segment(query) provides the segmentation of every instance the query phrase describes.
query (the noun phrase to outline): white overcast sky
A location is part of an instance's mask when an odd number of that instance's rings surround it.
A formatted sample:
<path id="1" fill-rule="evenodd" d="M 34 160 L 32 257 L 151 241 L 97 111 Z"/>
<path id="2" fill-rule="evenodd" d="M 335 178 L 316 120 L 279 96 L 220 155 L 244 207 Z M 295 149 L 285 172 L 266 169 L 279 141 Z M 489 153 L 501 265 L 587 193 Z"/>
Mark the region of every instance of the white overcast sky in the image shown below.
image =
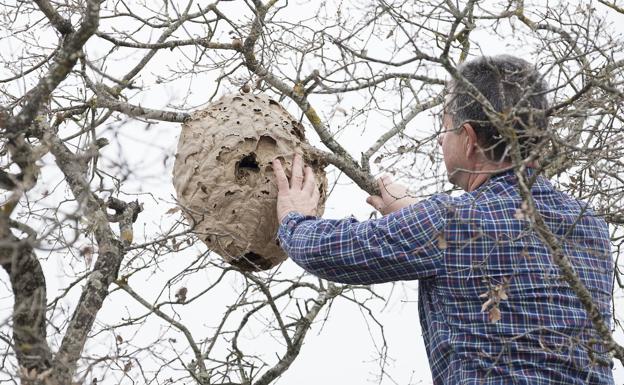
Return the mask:
<path id="1" fill-rule="evenodd" d="M 378 352 L 380 348 L 378 330 L 360 308 L 347 301 L 341 301 L 332 307 L 326 322 L 317 322 L 312 328 L 299 356 L 291 367 L 277 383 L 282 385 L 355 384 L 374 383 L 379 373 Z M 147 130 L 142 122 L 125 122 L 115 143 L 104 149 L 103 162 L 114 162 L 121 152 L 135 173 L 124 189 L 139 194 L 125 198 L 141 200 L 145 207 L 137 226 L 137 238 L 148 237 L 161 226 L 166 226 L 175 219 L 165 213 L 175 205 L 173 188 L 170 177 L 180 129 L 179 124 L 161 123 Z M 370 305 L 379 321 L 383 323 L 391 360 L 387 364 L 388 375 L 382 384 L 431 384 L 431 376 L 421 334 L 417 311 L 417 281 L 394 284 L 378 285 L 378 292 L 389 295 L 389 302 L 371 301 Z M 199 76 L 193 83 L 184 82 L 172 87 L 154 88 L 133 102 L 156 108 L 187 98 L 189 105 L 201 105 L 214 90 L 214 80 L 207 76 Z M 325 218 L 339 218 L 354 214 L 359 219 L 367 219 L 372 210 L 364 201 L 367 195 L 342 175 L 326 205 Z M 181 318 L 198 333 L 215 325 L 241 281 L 232 277 L 228 283 L 230 290 L 222 289 L 221 303 L 214 298 L 202 308 L 195 306 L 180 310 Z M 152 271 L 132 277 L 130 284 L 149 299 L 151 288 L 161 287 L 174 271 L 203 249 L 200 246 L 171 257 L 159 266 L 160 273 Z M 67 258 L 51 254 L 43 261 L 47 277 L 49 299 L 55 298 L 59 290 L 71 282 Z M 344 130 L 340 137 L 341 143 L 355 156 L 368 147 L 378 133 L 372 126 L 389 127 L 391 122 L 382 119 L 369 121 L 369 130 L 354 129 Z M 119 316 L 137 307 L 133 300 L 121 293 L 114 293 L 107 301 L 99 317 L 100 322 L 119 322 Z M 518 54 L 517 49 L 507 41 L 501 41 L 486 30 L 476 30 L 472 37 L 478 44 L 483 54 Z M 0 325 L 11 315 L 12 298 L 3 286 L 0 292 Z M 434 132 L 433 118 L 425 112 L 410 124 L 410 129 Z M 168 66 L 175 66 L 179 57 L 162 55 L 157 62 L 150 65 L 148 72 L 154 75 Z M 301 5 L 290 0 L 287 16 L 293 19 L 309 16 L 309 3 Z M 136 342 L 153 340 L 162 330 L 149 324 L 135 335 Z M 202 275 L 197 275 L 182 282 L 190 290 L 213 278 L 209 271 Z M 267 342 L 266 337 L 259 333 L 249 336 L 250 349 L 261 351 Z M 280 268 L 284 276 L 298 274 L 301 269 L 288 260 Z M 624 319 L 622 293 L 618 291 L 616 303 L 617 318 Z M 53 167 L 46 166 L 43 170 L 45 180 L 54 181 L 57 177 Z M 624 372 L 618 362 L 615 369 L 616 384 L 624 384 Z M 357 108 L 358 100 L 346 98 L 340 103 L 349 112 L 351 107 Z M 74 291 L 64 301 L 65 306 L 71 307 L 78 293 Z M 316 106 L 321 114 L 332 109 L 332 104 L 328 103 Z M 88 348 L 97 351 L 98 338 L 94 338 Z M 122 74 L 129 66 L 122 61 L 117 64 Z M 307 131 L 312 143 L 318 144 L 318 140 L 313 132 Z M 337 173 L 328 168 L 330 182 L 335 180 Z M 624 33 L 624 21 L 620 16 L 619 32 Z M 301 113 L 289 106 L 295 117 Z M 112 379 L 101 383 L 107 385 L 116 383 Z M 624 343 L 623 335 L 617 334 L 618 341 Z M 263 352 L 269 357 L 273 356 L 273 350 Z M 2 271 L 0 278 L 5 283 L 7 278 Z M 38 190 L 50 187 L 40 183 Z"/>

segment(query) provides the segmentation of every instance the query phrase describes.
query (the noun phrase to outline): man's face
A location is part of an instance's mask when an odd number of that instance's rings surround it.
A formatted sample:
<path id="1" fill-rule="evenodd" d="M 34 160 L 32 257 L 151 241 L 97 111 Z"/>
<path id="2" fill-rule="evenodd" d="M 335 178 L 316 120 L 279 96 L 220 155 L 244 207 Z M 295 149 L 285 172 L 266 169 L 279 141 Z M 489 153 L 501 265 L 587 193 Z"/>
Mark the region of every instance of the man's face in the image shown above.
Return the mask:
<path id="1" fill-rule="evenodd" d="M 466 173 L 461 171 L 469 169 L 470 165 L 466 157 L 465 144 L 465 130 L 454 126 L 450 114 L 444 113 L 442 121 L 442 131 L 438 137 L 438 142 L 441 148 L 446 169 L 449 181 L 453 184 L 466 189 L 463 183 Z"/>

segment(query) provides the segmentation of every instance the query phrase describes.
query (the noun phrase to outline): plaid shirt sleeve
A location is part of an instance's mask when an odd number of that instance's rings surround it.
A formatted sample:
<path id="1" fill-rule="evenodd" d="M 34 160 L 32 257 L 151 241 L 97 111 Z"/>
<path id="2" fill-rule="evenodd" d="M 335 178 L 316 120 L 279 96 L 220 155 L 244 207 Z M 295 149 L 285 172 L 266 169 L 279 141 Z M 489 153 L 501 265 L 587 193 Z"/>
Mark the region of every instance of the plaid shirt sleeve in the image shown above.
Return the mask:
<path id="1" fill-rule="evenodd" d="M 307 216 L 292 211 L 283 219 L 278 231 L 278 237 L 281 246 L 293 261 L 312 274 L 336 282 L 352 284 L 370 284 L 401 280 L 411 280 L 435 276 L 442 267 L 443 251 L 439 246 L 439 236 L 443 230 L 445 220 L 443 207 L 432 198 L 407 207 L 378 219 L 359 222 L 353 217 L 340 220 L 330 220 Z"/>

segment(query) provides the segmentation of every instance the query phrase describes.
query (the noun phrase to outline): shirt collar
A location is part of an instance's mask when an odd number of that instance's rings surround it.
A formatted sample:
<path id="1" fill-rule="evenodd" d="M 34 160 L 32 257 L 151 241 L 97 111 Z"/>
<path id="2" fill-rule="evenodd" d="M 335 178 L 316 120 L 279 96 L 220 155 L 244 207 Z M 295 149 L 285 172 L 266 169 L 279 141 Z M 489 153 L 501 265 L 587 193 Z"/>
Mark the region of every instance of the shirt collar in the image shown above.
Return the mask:
<path id="1" fill-rule="evenodd" d="M 494 173 L 491 175 L 488 181 L 495 180 L 501 178 L 510 178 L 516 179 L 516 171 L 514 168 L 510 168 L 505 170 Z M 525 169 L 525 173 L 528 177 L 532 177 L 536 172 L 534 168 L 530 167 L 529 167 Z M 484 184 L 488 182 L 486 180 L 486 182 Z"/>
<path id="2" fill-rule="evenodd" d="M 489 189 L 498 184 L 516 185 L 518 182 L 515 169 L 512 168 L 492 174 L 489 179 L 472 192 L 481 192 L 485 189 Z M 544 188 L 548 189 L 552 187 L 547 179 L 539 175 L 535 179 L 532 189 L 540 189 Z M 531 167 L 527 167 L 524 172 L 527 177 L 531 178 L 536 174 L 536 170 Z"/>

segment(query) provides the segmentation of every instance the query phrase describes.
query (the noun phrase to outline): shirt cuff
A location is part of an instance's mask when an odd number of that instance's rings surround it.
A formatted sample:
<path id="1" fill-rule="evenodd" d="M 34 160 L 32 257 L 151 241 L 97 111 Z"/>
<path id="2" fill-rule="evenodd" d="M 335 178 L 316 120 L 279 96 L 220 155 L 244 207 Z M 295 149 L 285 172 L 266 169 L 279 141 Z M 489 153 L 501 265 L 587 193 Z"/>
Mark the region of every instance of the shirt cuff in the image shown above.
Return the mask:
<path id="1" fill-rule="evenodd" d="M 291 211 L 283 218 L 280 224 L 277 234 L 277 240 L 282 248 L 285 249 L 289 243 L 293 233 L 297 225 L 303 221 L 310 220 L 319 219 L 315 216 L 306 216 L 298 212 Z"/>

